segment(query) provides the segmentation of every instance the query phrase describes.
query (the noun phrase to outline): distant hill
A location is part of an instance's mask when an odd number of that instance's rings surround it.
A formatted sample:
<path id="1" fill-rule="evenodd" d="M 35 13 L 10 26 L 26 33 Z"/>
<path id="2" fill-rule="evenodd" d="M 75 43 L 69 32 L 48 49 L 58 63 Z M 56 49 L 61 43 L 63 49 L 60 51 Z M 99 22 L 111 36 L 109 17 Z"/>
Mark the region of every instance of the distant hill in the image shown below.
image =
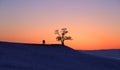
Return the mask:
<path id="1" fill-rule="evenodd" d="M 82 52 L 93 55 L 98 56 L 109 58 L 118 59 L 120 60 L 120 49 L 111 49 L 107 50 L 90 50 L 82 51 Z"/>
<path id="2" fill-rule="evenodd" d="M 106 58 L 99 57 L 83 53 L 84 52 L 79 52 L 70 48 L 66 46 L 56 45 L 48 45 L 30 44 L 14 43 L 6 42 L 0 42 L 0 70 L 120 70 L 120 61 L 118 60 Z"/>

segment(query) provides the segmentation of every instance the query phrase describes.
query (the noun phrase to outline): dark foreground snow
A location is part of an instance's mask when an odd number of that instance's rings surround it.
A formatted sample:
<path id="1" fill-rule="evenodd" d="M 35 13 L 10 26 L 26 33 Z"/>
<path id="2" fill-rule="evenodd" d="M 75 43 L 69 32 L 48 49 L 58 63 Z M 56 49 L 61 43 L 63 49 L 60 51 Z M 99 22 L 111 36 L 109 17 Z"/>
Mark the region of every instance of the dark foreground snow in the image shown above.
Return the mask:
<path id="1" fill-rule="evenodd" d="M 0 70 L 120 70 L 120 61 L 118 60 L 110 59 L 94 56 L 87 54 L 81 53 L 72 49 L 58 45 L 37 45 L 31 44 L 33 45 L 27 44 L 20 44 L 14 43 L 0 42 Z"/>

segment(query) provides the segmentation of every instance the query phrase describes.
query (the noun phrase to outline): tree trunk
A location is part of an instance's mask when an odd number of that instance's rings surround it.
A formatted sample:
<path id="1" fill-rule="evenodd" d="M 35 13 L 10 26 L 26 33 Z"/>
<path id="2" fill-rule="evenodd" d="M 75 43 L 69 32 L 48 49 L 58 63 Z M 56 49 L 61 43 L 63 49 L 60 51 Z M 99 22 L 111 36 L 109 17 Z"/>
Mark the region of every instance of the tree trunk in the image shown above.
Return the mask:
<path id="1" fill-rule="evenodd" d="M 64 45 L 64 41 L 61 41 L 62 45 L 63 47 Z"/>
<path id="2" fill-rule="evenodd" d="M 62 38 L 61 41 L 63 47 L 64 45 L 64 33 L 62 33 Z"/>

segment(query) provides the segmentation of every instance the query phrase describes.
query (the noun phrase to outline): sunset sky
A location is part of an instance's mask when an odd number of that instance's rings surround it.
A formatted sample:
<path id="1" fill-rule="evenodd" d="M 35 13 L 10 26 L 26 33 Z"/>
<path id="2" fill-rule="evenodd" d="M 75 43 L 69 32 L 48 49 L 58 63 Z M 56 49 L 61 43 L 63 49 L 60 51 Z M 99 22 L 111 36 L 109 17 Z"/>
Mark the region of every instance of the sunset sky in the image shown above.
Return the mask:
<path id="1" fill-rule="evenodd" d="M 0 0 L 0 41 L 20 42 L 25 43 L 41 43 L 42 40 L 46 40 L 47 45 L 48 44 L 50 44 L 61 43 L 55 40 L 56 36 L 54 33 L 55 30 L 58 29 L 64 28 L 68 28 L 69 33 L 66 35 L 70 36 L 68 35 L 72 36 L 73 40 L 69 41 L 65 41 L 66 45 L 70 46 L 71 48 L 78 49 L 86 50 L 105 49 L 120 49 L 120 0 Z"/>

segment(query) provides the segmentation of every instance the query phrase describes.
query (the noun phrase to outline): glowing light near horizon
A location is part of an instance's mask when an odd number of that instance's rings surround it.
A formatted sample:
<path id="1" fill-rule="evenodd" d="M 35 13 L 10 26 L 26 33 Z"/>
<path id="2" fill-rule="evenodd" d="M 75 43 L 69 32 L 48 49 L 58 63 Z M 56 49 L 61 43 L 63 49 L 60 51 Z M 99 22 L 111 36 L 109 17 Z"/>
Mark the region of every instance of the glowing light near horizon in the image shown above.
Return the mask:
<path id="1" fill-rule="evenodd" d="M 77 49 L 99 49 L 120 48 L 120 22 L 119 18 L 120 16 L 120 4 L 115 0 L 97 0 L 93 2 L 94 1 L 86 0 L 71 1 L 63 0 L 58 0 L 54 1 L 46 0 L 47 1 L 39 0 L 29 0 L 31 1 L 23 0 L 18 1 L 14 0 L 11 1 L 7 0 L 3 0 L 1 1 L 0 10 L 1 10 L 0 13 L 0 40 L 3 41 L 25 42 L 28 43 L 41 43 L 41 41 L 45 39 L 47 44 L 54 43 L 61 43 L 56 41 L 54 33 L 54 30 L 59 29 L 64 27 L 68 28 L 69 32 L 69 35 L 73 37 L 73 40 L 71 41 L 66 41 L 66 44 L 71 47 Z"/>

